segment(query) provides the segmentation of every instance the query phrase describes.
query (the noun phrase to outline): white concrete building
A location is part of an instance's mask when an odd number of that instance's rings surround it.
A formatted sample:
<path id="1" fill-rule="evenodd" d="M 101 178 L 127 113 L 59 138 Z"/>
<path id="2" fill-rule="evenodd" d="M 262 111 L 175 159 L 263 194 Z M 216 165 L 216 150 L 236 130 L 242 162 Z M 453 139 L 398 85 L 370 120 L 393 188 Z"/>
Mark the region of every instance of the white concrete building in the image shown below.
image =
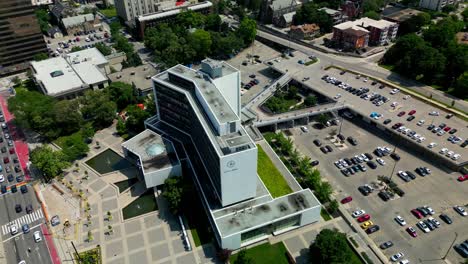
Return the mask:
<path id="1" fill-rule="evenodd" d="M 56 57 L 41 61 L 35 61 L 31 62 L 31 69 L 33 74 L 33 78 L 44 94 L 58 98 L 73 98 L 84 93 L 88 89 L 101 89 L 108 86 L 108 80 L 106 76 L 105 68 L 107 64 L 107 60 L 96 48 L 92 48 L 67 54 L 63 57 Z"/>
<path id="2" fill-rule="evenodd" d="M 180 161 L 182 176 L 192 178 L 209 220 L 216 239 L 221 248 L 236 249 L 266 239 L 271 235 L 277 234 L 319 221 L 321 205 L 309 189 L 302 190 L 274 199 L 257 174 L 257 147 L 245 130 L 240 121 L 241 110 L 240 91 L 240 71 L 226 63 L 207 59 L 202 62 L 201 70 L 196 71 L 181 65 L 175 66 L 157 75 L 152 78 L 156 102 L 157 115 L 145 121 L 146 128 L 158 133 L 163 140 L 170 141 Z M 138 142 L 143 146 L 151 146 L 147 142 L 154 141 L 141 138 L 141 134 L 123 144 L 125 150 L 135 149 L 132 142 Z M 166 176 L 159 175 L 158 180 Z M 149 186 L 157 182 L 150 182 Z"/>
<path id="3" fill-rule="evenodd" d="M 456 0 L 420 0 L 419 5 L 419 7 L 436 11 L 441 11 L 443 7 L 447 6 L 448 5 L 454 5 L 458 3 L 460 1 Z"/>
<path id="4" fill-rule="evenodd" d="M 119 0 L 114 0 L 114 4 L 118 15 L 121 18 L 126 22 L 132 23 L 138 16 L 144 15 L 158 11 L 159 3 L 164 1 L 154 0 L 141 0 L 137 1 Z"/>
<path id="5" fill-rule="evenodd" d="M 31 0 L 33 6 L 34 5 L 47 5 L 52 4 L 55 2 L 52 0 Z"/>

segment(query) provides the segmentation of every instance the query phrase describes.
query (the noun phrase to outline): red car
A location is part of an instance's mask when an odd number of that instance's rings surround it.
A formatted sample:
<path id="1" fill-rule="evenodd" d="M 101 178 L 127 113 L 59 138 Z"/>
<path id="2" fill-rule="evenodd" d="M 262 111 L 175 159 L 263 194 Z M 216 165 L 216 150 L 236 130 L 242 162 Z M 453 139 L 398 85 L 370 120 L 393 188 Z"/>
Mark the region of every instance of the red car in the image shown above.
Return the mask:
<path id="1" fill-rule="evenodd" d="M 397 123 L 393 125 L 392 128 L 395 129 L 396 129 L 402 126 L 404 124 L 401 123 Z"/>
<path id="2" fill-rule="evenodd" d="M 447 132 L 451 130 L 451 127 L 448 127 L 448 126 L 443 129 L 446 133 Z"/>
<path id="3" fill-rule="evenodd" d="M 399 113 L 398 114 L 399 118 L 400 117 L 404 115 L 405 115 L 405 113 L 407 112 L 403 111 Z"/>
<path id="4" fill-rule="evenodd" d="M 462 182 L 468 180 L 468 174 L 464 175 L 458 177 L 458 181 Z"/>
<path id="5" fill-rule="evenodd" d="M 416 209 L 412 209 L 411 212 L 415 217 L 419 219 L 423 218 L 423 215 Z"/>
<path id="6" fill-rule="evenodd" d="M 351 202 L 353 200 L 351 196 L 350 196 L 343 198 L 341 201 L 342 204 L 345 204 Z"/>
<path id="7" fill-rule="evenodd" d="M 9 151 L 10 154 L 14 154 L 15 153 L 15 149 L 14 148 L 10 148 Z"/>
<path id="8" fill-rule="evenodd" d="M 407 114 L 412 115 L 414 115 L 416 112 L 416 110 L 412 110 Z"/>
<path id="9" fill-rule="evenodd" d="M 417 237 L 417 235 L 416 231 L 413 227 L 409 227 L 405 230 L 413 237 Z"/>
<path id="10" fill-rule="evenodd" d="M 4 163 L 6 164 L 10 162 L 9 158 L 8 157 L 4 157 L 3 160 Z"/>
<path id="11" fill-rule="evenodd" d="M 357 221 L 360 223 L 367 221 L 371 218 L 369 214 L 366 214 L 362 216 L 358 218 L 357 217 Z"/>

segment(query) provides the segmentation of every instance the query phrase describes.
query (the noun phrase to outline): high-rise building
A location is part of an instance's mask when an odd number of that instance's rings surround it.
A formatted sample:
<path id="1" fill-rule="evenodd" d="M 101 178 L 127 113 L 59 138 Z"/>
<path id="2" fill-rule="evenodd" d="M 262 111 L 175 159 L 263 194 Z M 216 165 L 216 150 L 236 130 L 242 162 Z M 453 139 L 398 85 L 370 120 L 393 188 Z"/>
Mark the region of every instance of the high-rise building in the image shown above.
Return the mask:
<path id="1" fill-rule="evenodd" d="M 460 1 L 456 0 L 420 0 L 419 5 L 419 7 L 436 11 L 441 11 L 443 7 L 447 6 L 448 5 L 455 5 Z"/>
<path id="2" fill-rule="evenodd" d="M 43 52 L 47 52 L 47 48 L 36 17 L 34 11 L 31 0 L 0 0 L 0 76 L 5 75 L 12 74 L 23 71 L 29 67 L 29 61 L 33 59 L 34 55 Z"/>
<path id="3" fill-rule="evenodd" d="M 321 205 L 310 189 L 301 189 L 283 196 L 274 198 L 265 186 L 257 173 L 257 147 L 241 124 L 240 73 L 237 69 L 224 62 L 205 59 L 202 63 L 199 71 L 181 65 L 177 65 L 157 75 L 152 78 L 156 103 L 157 115 L 144 122 L 147 128 L 157 133 L 145 132 L 123 144 L 124 150 L 137 161 L 145 180 L 146 186 L 160 185 L 171 173 L 177 175 L 178 170 L 183 172 L 183 176 L 192 178 L 200 197 L 218 243 L 221 248 L 236 249 L 266 239 L 272 234 L 277 234 L 319 221 Z M 178 153 L 171 158 L 167 155 L 173 151 Z M 174 161 L 175 157 L 180 160 L 180 164 Z M 172 141 L 173 147 L 165 142 Z"/>
<path id="4" fill-rule="evenodd" d="M 158 3 L 163 1 L 157 0 L 142 0 L 138 1 L 118 0 L 114 0 L 115 6 L 118 16 L 126 22 L 133 24 L 134 20 L 139 16 L 144 15 L 158 11 Z"/>

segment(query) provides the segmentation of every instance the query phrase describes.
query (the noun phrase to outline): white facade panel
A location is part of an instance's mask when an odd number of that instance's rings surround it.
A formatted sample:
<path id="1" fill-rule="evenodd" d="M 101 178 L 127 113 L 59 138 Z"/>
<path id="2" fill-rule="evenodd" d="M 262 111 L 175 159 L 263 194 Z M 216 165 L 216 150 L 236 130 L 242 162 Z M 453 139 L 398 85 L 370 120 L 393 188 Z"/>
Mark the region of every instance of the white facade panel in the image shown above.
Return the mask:
<path id="1" fill-rule="evenodd" d="M 221 77 L 216 78 L 213 82 L 219 90 L 230 106 L 239 117 L 241 114 L 240 81 L 240 72 L 233 72 L 233 73 L 225 75 Z"/>
<path id="2" fill-rule="evenodd" d="M 256 173 L 257 167 L 257 148 L 253 148 L 225 156 L 220 158 L 220 165 L 222 205 L 225 206 L 255 197 L 256 195 L 256 189 L 257 177 Z"/>
<path id="3" fill-rule="evenodd" d="M 156 187 L 156 186 L 164 184 L 164 181 L 168 178 L 172 176 L 181 176 L 182 173 L 181 170 L 180 164 L 175 166 L 166 168 L 156 171 L 148 173 L 144 173 L 144 178 L 147 189 L 148 188 Z"/>

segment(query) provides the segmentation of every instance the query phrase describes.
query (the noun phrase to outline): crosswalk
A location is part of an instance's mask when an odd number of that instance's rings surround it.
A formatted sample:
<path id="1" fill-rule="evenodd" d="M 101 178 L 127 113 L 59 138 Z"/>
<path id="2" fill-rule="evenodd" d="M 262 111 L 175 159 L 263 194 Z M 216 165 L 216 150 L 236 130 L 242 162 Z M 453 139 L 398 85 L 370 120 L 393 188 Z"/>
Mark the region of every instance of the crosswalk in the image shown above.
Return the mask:
<path id="1" fill-rule="evenodd" d="M 5 235 L 10 233 L 10 226 L 14 224 L 18 227 L 19 230 L 21 230 L 22 225 L 26 224 L 30 224 L 43 218 L 43 214 L 41 209 L 39 209 L 30 214 L 25 215 L 11 222 L 4 225 L 3 224 L 1 228 L 2 230 L 2 234 Z"/>

